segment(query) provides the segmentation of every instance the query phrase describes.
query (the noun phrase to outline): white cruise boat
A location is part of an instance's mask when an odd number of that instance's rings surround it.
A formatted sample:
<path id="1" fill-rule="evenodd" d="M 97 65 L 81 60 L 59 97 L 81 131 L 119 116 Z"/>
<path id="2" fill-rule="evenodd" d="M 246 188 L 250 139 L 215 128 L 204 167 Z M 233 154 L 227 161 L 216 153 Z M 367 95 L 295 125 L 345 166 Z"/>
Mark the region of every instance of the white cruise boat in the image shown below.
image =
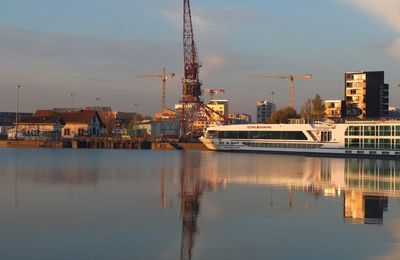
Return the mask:
<path id="1" fill-rule="evenodd" d="M 353 121 L 339 124 L 320 123 L 310 124 L 263 124 L 229 125 L 213 126 L 208 128 L 200 139 L 209 150 L 222 151 L 263 152 L 270 153 L 293 154 L 303 154 L 327 156 L 366 156 L 377 157 L 382 156 L 395 158 L 400 157 L 400 121 Z"/>

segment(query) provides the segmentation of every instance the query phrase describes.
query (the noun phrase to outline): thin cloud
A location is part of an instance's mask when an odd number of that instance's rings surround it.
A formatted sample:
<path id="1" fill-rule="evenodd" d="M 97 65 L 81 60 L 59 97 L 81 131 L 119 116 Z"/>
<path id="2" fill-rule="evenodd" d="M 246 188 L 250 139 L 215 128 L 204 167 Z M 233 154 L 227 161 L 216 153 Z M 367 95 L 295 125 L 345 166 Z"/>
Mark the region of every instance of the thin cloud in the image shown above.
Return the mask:
<path id="1" fill-rule="evenodd" d="M 362 10 L 375 17 L 396 32 L 400 33 L 400 17 L 399 13 L 400 9 L 400 0 L 379 0 L 381 1 L 373 0 L 343 0 L 346 2 Z M 387 49 L 390 54 L 396 58 L 400 58 L 400 37 L 397 38 Z"/>

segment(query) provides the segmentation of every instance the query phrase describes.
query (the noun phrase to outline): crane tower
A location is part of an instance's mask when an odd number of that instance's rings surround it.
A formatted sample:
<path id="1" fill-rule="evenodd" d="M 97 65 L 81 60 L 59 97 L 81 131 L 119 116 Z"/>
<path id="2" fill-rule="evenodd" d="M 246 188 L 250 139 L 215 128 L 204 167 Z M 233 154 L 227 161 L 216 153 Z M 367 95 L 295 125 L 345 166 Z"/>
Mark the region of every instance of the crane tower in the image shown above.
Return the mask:
<path id="1" fill-rule="evenodd" d="M 184 77 L 182 80 L 182 93 L 180 117 L 180 137 L 185 138 L 190 134 L 192 137 L 195 132 L 203 129 L 195 129 L 194 122 L 199 121 L 203 121 L 208 124 L 213 123 L 226 123 L 225 117 L 204 104 L 202 97 L 202 91 L 201 89 L 202 83 L 199 78 L 200 63 L 198 59 L 198 55 L 194 37 L 192 20 L 191 15 L 190 0 L 183 0 L 183 38 L 184 60 Z M 219 115 L 223 122 L 215 122 L 215 118 L 213 114 Z"/>

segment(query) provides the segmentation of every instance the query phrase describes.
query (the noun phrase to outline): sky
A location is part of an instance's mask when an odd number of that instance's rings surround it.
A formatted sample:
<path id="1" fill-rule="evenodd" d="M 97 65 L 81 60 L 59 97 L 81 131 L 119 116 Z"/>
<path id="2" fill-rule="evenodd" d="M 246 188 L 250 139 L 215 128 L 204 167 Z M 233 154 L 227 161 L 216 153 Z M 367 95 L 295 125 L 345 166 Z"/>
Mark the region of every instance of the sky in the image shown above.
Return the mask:
<path id="1" fill-rule="evenodd" d="M 160 105 L 160 82 L 156 79 L 137 78 L 140 74 L 159 73 L 165 66 L 169 72 L 175 72 L 177 77 L 167 82 L 167 106 L 172 107 L 178 102 L 181 92 L 181 78 L 183 73 L 182 20 L 182 0 L 0 0 L 0 111 L 16 111 L 16 85 L 22 85 L 19 91 L 20 110 L 29 112 L 41 108 L 70 107 L 72 102 L 77 106 L 105 105 L 121 111 L 136 111 L 148 115 L 158 112 Z M 206 89 L 225 89 L 226 93 L 217 97 L 229 100 L 229 112 L 255 114 L 257 100 L 272 99 L 280 108 L 289 104 L 289 84 L 288 80 L 248 78 L 250 73 L 313 73 L 313 79 L 300 79 L 295 82 L 295 107 L 300 108 L 307 99 L 319 94 L 325 99 L 343 99 L 343 80 L 345 71 L 364 71 L 384 70 L 386 82 L 390 84 L 390 105 L 400 106 L 400 15 L 400 0 L 249 0 L 245 1 L 233 0 L 191 0 L 195 38 L 202 67 L 200 76 Z M 73 102 L 70 93 L 75 93 Z"/>

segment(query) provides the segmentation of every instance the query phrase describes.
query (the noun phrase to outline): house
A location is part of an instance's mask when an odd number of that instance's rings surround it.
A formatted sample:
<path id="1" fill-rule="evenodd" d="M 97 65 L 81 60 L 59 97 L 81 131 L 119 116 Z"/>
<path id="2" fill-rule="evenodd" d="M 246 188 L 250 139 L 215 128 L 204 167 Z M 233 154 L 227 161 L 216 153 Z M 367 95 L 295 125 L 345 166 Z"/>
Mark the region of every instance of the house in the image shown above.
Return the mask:
<path id="1" fill-rule="evenodd" d="M 16 117 L 16 113 L 14 112 L 0 112 L 0 138 L 7 138 L 8 130 L 14 127 L 15 119 Z M 18 116 L 19 118 L 24 117 L 32 116 L 32 113 L 19 113 Z"/>
<path id="2" fill-rule="evenodd" d="M 100 117 L 97 111 L 93 110 L 79 110 L 81 111 L 76 111 L 57 113 L 62 119 L 65 123 L 62 130 L 61 134 L 62 138 L 72 138 L 76 136 L 104 136 L 105 126 Z"/>
<path id="3" fill-rule="evenodd" d="M 8 135 L 8 139 L 15 139 L 17 133 L 18 139 L 31 140 L 59 140 L 61 137 L 61 130 L 64 124 L 63 120 L 59 117 L 55 116 L 45 117 L 39 117 L 30 116 L 26 117 L 21 117 L 18 122 L 18 124 L 8 130 L 7 137 Z"/>

